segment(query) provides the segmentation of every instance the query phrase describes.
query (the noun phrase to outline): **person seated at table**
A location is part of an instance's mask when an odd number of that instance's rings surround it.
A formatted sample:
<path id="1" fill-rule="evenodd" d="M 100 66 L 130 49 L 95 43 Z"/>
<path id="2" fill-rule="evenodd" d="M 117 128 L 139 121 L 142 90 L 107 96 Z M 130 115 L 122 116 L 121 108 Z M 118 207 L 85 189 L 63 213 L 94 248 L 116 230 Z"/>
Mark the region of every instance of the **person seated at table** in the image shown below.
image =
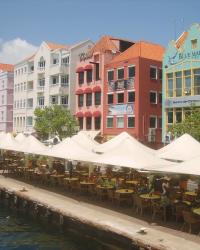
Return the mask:
<path id="1" fill-rule="evenodd" d="M 110 176 L 109 175 L 108 179 L 106 179 L 104 183 L 105 183 L 105 186 L 113 186 L 114 187 L 115 186 L 115 182 L 112 180 Z"/>

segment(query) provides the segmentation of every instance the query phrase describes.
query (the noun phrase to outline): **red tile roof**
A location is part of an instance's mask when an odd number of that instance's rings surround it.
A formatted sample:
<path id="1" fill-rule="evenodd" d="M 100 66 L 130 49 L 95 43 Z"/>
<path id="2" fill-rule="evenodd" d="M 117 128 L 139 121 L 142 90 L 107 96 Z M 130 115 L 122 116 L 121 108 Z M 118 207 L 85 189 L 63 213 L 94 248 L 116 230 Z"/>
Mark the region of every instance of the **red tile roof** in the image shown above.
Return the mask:
<path id="1" fill-rule="evenodd" d="M 137 57 L 140 57 L 154 60 L 161 61 L 162 61 L 163 56 L 165 49 L 165 48 L 159 45 L 144 41 L 140 41 L 138 42 L 137 42 L 125 51 L 119 55 L 114 58 L 109 64 L 114 62 L 118 62 L 126 60 Z"/>
<path id="2" fill-rule="evenodd" d="M 6 72 L 10 72 L 14 71 L 14 65 L 8 64 L 6 64 L 0 63 L 0 72 L 1 70 Z"/>
<path id="3" fill-rule="evenodd" d="M 103 36 L 92 48 L 89 53 L 94 54 L 92 53 L 98 52 L 105 53 L 107 51 L 119 51 L 119 50 L 116 45 L 112 40 L 112 37 L 110 36 Z M 119 38 L 118 40 L 120 40 Z"/>
<path id="4" fill-rule="evenodd" d="M 186 31 L 185 30 L 177 40 L 176 43 L 176 47 L 179 48 L 183 45 L 188 35 L 188 32 Z"/>
<path id="5" fill-rule="evenodd" d="M 50 49 L 52 50 L 61 49 L 65 49 L 69 47 L 70 46 L 57 44 L 50 42 L 45 42 Z"/>

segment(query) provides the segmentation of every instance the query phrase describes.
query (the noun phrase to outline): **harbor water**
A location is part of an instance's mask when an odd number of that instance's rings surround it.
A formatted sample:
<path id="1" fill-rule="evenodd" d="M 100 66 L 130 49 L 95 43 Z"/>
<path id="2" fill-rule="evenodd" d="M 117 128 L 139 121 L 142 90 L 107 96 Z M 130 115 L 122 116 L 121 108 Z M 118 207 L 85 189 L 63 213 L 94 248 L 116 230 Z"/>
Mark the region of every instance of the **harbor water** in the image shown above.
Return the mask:
<path id="1" fill-rule="evenodd" d="M 84 237 L 82 238 L 74 233 L 69 235 L 64 234 L 58 230 L 42 225 L 35 221 L 23 215 L 15 213 L 10 210 L 6 207 L 0 205 L 0 250 L 55 250 L 106 250 L 110 248 L 103 246 L 98 242 L 89 238 Z"/>

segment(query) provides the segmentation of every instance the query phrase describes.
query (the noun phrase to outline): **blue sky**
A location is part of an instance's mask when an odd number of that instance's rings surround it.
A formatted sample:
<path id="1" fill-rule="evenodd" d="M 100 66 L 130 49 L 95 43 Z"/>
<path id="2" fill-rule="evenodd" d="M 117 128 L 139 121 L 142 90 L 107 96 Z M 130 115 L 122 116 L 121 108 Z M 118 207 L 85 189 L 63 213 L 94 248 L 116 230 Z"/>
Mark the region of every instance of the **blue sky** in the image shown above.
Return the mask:
<path id="1" fill-rule="evenodd" d="M 1 50 L 3 45 L 7 42 L 18 38 L 32 45 L 37 46 L 44 40 L 65 44 L 72 44 L 89 38 L 95 41 L 102 35 L 107 34 L 119 37 L 126 38 L 133 40 L 147 40 L 167 46 L 168 42 L 178 36 L 183 30 L 188 28 L 193 22 L 200 22 L 200 17 L 199 13 L 200 7 L 200 0 L 170 0 L 166 1 L 162 0 L 0 0 L 0 21 L 1 25 L 0 36 L 0 61 L 1 59 Z"/>

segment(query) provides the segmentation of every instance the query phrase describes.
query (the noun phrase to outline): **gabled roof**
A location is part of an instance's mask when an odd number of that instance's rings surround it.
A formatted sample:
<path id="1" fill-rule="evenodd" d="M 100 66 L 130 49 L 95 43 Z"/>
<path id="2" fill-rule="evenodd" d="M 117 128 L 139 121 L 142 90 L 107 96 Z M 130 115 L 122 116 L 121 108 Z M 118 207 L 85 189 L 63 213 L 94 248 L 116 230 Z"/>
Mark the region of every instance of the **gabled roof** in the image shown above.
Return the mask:
<path id="1" fill-rule="evenodd" d="M 15 71 L 14 70 L 14 65 L 8 64 L 0 63 L 0 71 L 9 72 Z"/>
<path id="2" fill-rule="evenodd" d="M 66 45 L 56 44 L 51 42 L 45 42 L 49 48 L 51 50 L 62 49 L 66 49 L 70 46 Z"/>
<path id="3" fill-rule="evenodd" d="M 165 48 L 160 45 L 144 41 L 140 41 L 138 42 L 137 42 L 125 51 L 119 55 L 114 58 L 109 64 L 111 63 L 118 62 L 130 59 L 136 57 L 140 57 L 155 60 L 162 61 L 165 49 Z"/>
<path id="4" fill-rule="evenodd" d="M 183 45 L 188 35 L 188 32 L 186 31 L 184 31 L 181 35 L 176 41 L 176 47 L 179 48 Z"/>
<path id="5" fill-rule="evenodd" d="M 116 45 L 112 40 L 112 38 L 113 37 L 105 35 L 107 36 L 103 36 L 93 47 L 90 51 L 91 55 L 92 54 L 96 52 L 100 52 L 105 53 L 107 51 L 114 51 L 118 52 L 119 50 Z M 118 40 L 120 40 L 119 38 Z"/>

